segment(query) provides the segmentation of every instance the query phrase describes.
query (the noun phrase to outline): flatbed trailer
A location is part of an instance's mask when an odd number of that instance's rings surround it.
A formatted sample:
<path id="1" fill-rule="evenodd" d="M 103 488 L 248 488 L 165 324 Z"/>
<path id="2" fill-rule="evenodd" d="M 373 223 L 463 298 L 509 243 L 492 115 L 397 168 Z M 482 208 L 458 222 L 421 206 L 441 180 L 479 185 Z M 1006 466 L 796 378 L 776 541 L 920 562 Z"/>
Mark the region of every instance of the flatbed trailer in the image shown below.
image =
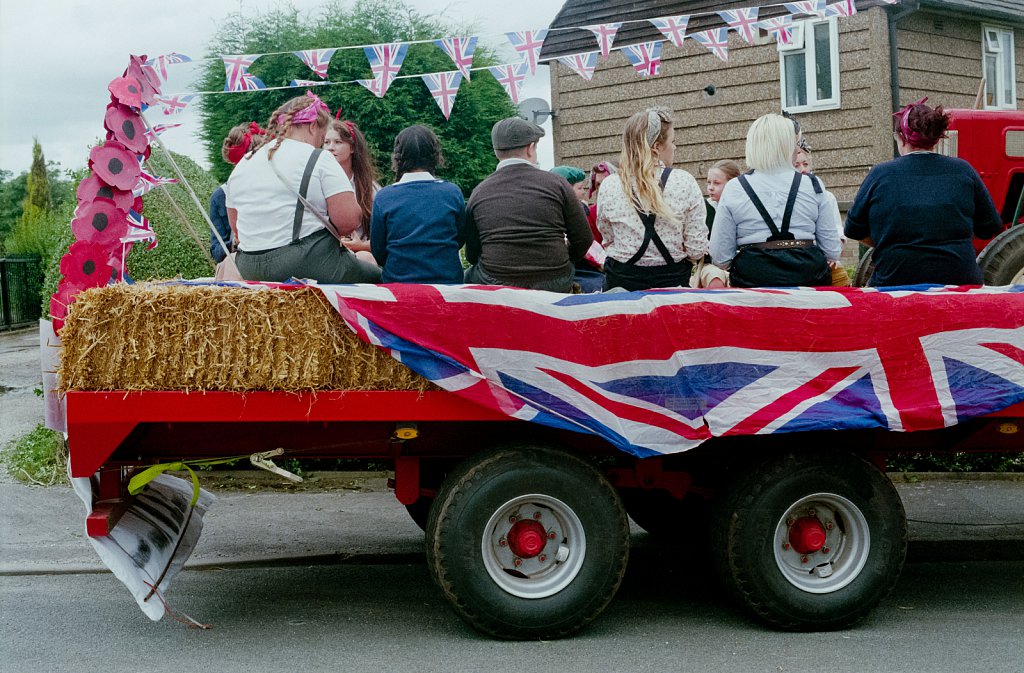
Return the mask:
<path id="1" fill-rule="evenodd" d="M 898 452 L 1021 451 L 1024 403 L 943 429 L 909 433 L 872 429 L 712 438 L 691 451 L 648 458 L 627 455 L 598 437 L 516 420 L 443 390 L 300 392 L 71 391 L 65 395 L 71 476 L 97 479 L 96 505 L 86 524 L 89 536 L 107 536 L 133 498 L 127 494 L 128 478 L 140 468 L 157 463 L 258 453 L 281 448 L 289 458 L 357 458 L 392 461 L 395 495 L 426 532 L 427 557 L 432 574 L 456 611 L 475 628 L 499 638 L 546 638 L 568 635 L 597 617 L 614 596 L 627 566 L 629 536 L 626 512 L 653 534 L 678 537 L 683 530 L 692 531 L 695 544 L 706 545 L 725 587 L 753 614 L 776 627 L 798 630 L 843 629 L 868 613 L 896 583 L 905 557 L 907 533 L 904 509 L 884 470 L 887 457 Z"/>

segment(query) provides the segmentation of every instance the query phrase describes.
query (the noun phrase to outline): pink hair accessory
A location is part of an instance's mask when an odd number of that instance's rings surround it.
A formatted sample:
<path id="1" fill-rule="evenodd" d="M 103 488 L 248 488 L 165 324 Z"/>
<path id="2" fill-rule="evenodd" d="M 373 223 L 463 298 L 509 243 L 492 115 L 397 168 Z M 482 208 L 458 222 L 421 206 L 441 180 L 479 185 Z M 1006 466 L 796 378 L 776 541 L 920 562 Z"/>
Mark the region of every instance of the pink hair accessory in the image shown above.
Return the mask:
<path id="1" fill-rule="evenodd" d="M 928 100 L 928 96 L 905 106 L 899 111 L 892 114 L 899 122 L 899 133 L 910 146 L 918 147 L 923 144 L 923 136 L 919 133 L 910 129 L 909 124 L 909 116 L 912 110 L 918 106 L 923 104 Z"/>
<path id="2" fill-rule="evenodd" d="M 307 90 L 305 95 L 312 100 L 308 106 L 292 114 L 292 124 L 307 124 L 315 122 L 319 111 L 322 110 L 329 115 L 330 111 L 318 96 Z M 278 120 L 278 124 L 283 124 L 285 120 L 286 115 L 279 115 Z"/>

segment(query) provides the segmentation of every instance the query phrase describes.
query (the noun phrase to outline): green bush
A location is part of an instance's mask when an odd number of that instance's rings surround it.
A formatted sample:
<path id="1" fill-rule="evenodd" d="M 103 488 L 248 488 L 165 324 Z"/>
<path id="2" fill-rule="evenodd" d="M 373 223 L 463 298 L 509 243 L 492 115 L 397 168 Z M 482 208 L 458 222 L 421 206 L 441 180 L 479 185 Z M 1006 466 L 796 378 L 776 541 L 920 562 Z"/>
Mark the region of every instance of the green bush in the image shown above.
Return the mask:
<path id="1" fill-rule="evenodd" d="M 894 454 L 887 459 L 887 470 L 895 472 L 1024 472 L 1024 454 L 1007 452 L 997 453 L 932 453 Z"/>
<path id="2" fill-rule="evenodd" d="M 9 443 L 2 455 L 3 462 L 9 474 L 23 482 L 48 486 L 66 481 L 67 450 L 63 435 L 45 428 L 40 424 L 35 429 L 20 438 Z"/>

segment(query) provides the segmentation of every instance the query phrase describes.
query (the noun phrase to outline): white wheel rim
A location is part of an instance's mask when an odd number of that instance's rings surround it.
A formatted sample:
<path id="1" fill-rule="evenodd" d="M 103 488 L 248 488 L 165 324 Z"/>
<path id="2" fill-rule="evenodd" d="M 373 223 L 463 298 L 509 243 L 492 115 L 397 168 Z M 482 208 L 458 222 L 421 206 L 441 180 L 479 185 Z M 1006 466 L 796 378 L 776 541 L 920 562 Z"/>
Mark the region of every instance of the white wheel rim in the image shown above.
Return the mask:
<path id="1" fill-rule="evenodd" d="M 1024 268 L 1023 266 L 1019 272 L 1011 279 L 1010 284 L 1015 285 L 1019 285 L 1024 284 Z"/>
<path id="2" fill-rule="evenodd" d="M 554 595 L 568 586 L 580 571 L 586 555 L 586 539 L 582 522 L 571 508 L 556 498 L 540 494 L 529 494 L 512 499 L 497 509 L 488 521 L 482 535 L 481 550 L 485 569 L 493 581 L 504 591 L 520 598 L 539 599 Z M 546 541 L 541 552 L 528 557 L 516 556 L 506 538 L 516 522 L 521 520 L 531 520 L 539 523 L 546 533 Z"/>
<path id="3" fill-rule="evenodd" d="M 781 573 L 793 586 L 808 593 L 823 594 L 838 591 L 857 578 L 865 566 L 870 550 L 870 531 L 865 516 L 857 506 L 844 497 L 829 493 L 817 493 L 805 497 L 791 505 L 777 523 L 773 540 L 775 560 Z M 819 550 L 802 553 L 794 548 L 790 540 L 790 530 L 793 522 L 806 517 L 816 518 L 825 531 L 825 542 Z"/>

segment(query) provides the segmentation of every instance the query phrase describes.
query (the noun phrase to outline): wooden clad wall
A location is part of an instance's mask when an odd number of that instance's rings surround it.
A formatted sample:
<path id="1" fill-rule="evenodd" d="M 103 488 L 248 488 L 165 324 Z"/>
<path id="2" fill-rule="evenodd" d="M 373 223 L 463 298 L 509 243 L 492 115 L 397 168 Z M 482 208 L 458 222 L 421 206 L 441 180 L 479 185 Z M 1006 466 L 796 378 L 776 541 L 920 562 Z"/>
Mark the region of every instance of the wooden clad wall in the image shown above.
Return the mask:
<path id="1" fill-rule="evenodd" d="M 702 184 L 708 168 L 719 159 L 729 158 L 743 162 L 746 129 L 759 115 L 780 110 L 779 57 L 773 39 L 750 47 L 736 33 L 730 33 L 729 61 L 723 62 L 697 43 L 687 39 L 682 50 L 667 42 L 663 46 L 661 75 L 641 79 L 622 54 L 616 51 L 598 67 L 591 82 L 586 82 L 561 63 L 551 62 L 552 107 L 559 112 L 553 123 L 555 162 L 586 168 L 602 158 L 618 157 L 624 121 L 634 112 L 657 104 L 672 108 L 676 122 L 676 167 L 689 171 Z M 869 167 L 891 157 L 888 48 L 885 13 L 874 7 L 849 18 L 839 19 L 841 109 L 798 114 L 812 145 L 819 174 L 841 202 L 851 200 Z M 716 86 L 717 93 L 710 98 L 702 91 L 708 84 Z"/>
<path id="2" fill-rule="evenodd" d="M 900 21 L 897 32 L 898 62 L 900 73 L 900 102 L 906 104 L 927 95 L 930 103 L 952 108 L 973 108 L 982 77 L 982 25 L 1003 26 L 1002 22 L 963 18 L 928 12 L 918 12 Z M 1024 109 L 1020 101 L 1024 95 L 1024 29 L 1017 27 L 1014 34 L 1016 79 L 1017 83 L 1017 109 Z"/>

